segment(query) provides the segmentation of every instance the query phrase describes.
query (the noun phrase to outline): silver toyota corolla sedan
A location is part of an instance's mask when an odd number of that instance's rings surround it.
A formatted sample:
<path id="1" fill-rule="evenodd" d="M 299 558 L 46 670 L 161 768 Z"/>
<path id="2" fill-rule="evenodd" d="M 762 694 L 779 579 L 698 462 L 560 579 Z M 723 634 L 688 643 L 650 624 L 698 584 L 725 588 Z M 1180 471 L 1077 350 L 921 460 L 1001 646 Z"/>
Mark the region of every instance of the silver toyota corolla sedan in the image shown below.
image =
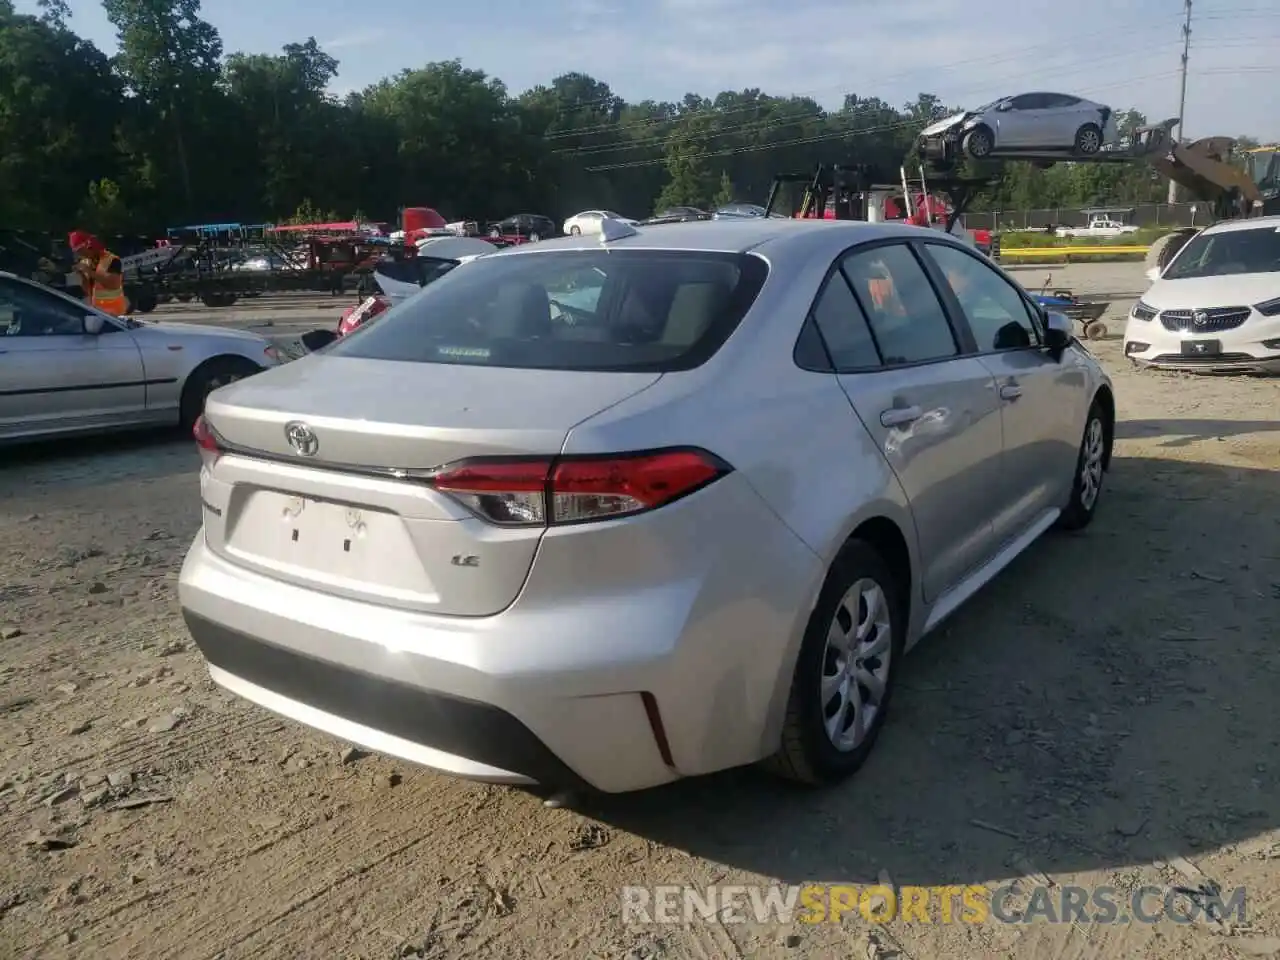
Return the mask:
<path id="1" fill-rule="evenodd" d="M 193 424 L 211 390 L 282 362 L 275 348 L 264 338 L 244 331 L 179 323 L 159 323 L 112 317 L 70 297 L 14 275 L 0 272 L 0 443 L 168 424 Z"/>
<path id="2" fill-rule="evenodd" d="M 372 324 L 323 351 L 216 392 L 197 426 L 203 522 L 179 577 L 184 618 L 218 683 L 253 702 L 354 743 L 464 777 L 618 793 L 761 760 L 801 782 L 834 783 L 862 764 L 884 723 L 902 654 L 1053 525 L 1079 529 L 1092 519 L 1111 452 L 1115 403 L 1110 381 L 1060 317 L 1046 315 L 990 261 L 941 232 L 898 225 L 757 219 L 606 229 L 602 238 L 570 238 L 488 256 L 443 277 Z"/>

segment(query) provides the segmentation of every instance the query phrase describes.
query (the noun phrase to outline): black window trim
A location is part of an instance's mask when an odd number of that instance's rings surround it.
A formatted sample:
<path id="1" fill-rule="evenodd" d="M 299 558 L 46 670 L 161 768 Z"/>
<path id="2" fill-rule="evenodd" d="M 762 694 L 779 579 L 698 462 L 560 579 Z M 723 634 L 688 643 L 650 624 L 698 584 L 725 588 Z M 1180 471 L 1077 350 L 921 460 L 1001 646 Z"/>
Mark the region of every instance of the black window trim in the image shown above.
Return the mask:
<path id="1" fill-rule="evenodd" d="M 901 370 L 950 362 L 978 354 L 976 341 L 961 312 L 953 313 L 946 299 L 951 292 L 930 258 L 924 258 L 914 246 L 919 242 L 913 238 L 889 237 L 855 244 L 844 249 L 833 258 L 806 313 L 792 352 L 793 360 L 799 368 L 811 372 L 839 375 L 876 373 Z M 922 269 L 939 304 L 952 335 L 957 352 L 950 356 L 904 363 L 886 364 L 878 340 L 865 307 L 843 269 L 843 263 L 849 256 L 896 244 L 905 247 Z M 838 367 L 814 317 L 816 307 L 837 273 L 850 291 L 861 312 L 881 362 L 877 367 Z M 811 324 L 823 348 L 827 361 L 827 369 L 817 370 L 800 362 L 797 356 L 806 327 Z M 939 288 L 940 279 L 946 291 Z"/>
<path id="2" fill-rule="evenodd" d="M 1028 314 L 1037 342 L 1027 347 L 1011 347 L 1003 349 L 983 349 L 978 343 L 971 324 L 940 266 L 925 250 L 921 250 L 921 258 L 927 262 L 927 268 L 936 286 L 941 285 L 944 308 L 964 326 L 975 356 L 990 356 L 1025 351 L 1043 351 L 1046 336 L 1040 307 L 1027 294 L 1024 289 L 981 253 L 957 242 L 929 238 L 912 242 L 924 247 L 942 246 L 954 249 L 976 261 L 983 267 L 993 272 L 1017 294 Z"/>

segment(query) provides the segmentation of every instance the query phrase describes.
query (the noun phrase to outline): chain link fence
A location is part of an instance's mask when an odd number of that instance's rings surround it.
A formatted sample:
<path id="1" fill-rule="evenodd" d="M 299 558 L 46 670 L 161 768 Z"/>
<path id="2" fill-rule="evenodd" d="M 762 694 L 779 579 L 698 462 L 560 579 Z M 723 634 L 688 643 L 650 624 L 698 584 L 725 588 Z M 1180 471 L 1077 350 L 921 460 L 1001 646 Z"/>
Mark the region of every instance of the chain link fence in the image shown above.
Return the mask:
<path id="1" fill-rule="evenodd" d="M 1127 207 L 1101 208 L 1049 208 L 1026 210 L 1008 210 L 966 213 L 964 220 L 968 229 L 997 229 L 1002 231 L 1041 230 L 1057 227 L 1086 227 L 1092 215 L 1101 215 L 1125 223 L 1147 228 L 1208 226 L 1212 221 L 1211 205 L 1203 203 L 1144 203 Z"/>

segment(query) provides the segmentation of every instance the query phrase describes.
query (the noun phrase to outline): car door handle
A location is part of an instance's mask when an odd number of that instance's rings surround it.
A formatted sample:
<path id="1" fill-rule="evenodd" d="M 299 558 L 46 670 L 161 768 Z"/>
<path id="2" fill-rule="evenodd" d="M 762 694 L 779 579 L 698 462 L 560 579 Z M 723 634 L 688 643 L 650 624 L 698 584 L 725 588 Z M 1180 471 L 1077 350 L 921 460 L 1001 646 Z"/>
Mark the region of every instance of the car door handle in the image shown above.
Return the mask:
<path id="1" fill-rule="evenodd" d="M 894 407 L 881 412 L 880 421 L 883 427 L 893 427 L 905 425 L 920 419 L 924 414 L 919 406 L 910 406 L 906 407 Z"/>
<path id="2" fill-rule="evenodd" d="M 1014 384 L 1006 384 L 1000 387 L 999 394 L 1000 398 L 1004 400 L 1015 400 L 1021 396 L 1023 392 L 1021 386 Z"/>

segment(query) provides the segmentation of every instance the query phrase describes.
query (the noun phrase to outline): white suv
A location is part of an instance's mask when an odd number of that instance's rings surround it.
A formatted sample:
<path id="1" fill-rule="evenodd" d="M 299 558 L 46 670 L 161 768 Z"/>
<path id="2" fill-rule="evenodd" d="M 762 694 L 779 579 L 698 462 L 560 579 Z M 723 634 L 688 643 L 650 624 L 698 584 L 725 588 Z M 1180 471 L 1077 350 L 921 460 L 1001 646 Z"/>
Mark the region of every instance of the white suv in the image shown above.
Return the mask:
<path id="1" fill-rule="evenodd" d="M 1131 310 L 1124 337 L 1124 354 L 1137 365 L 1174 369 L 1247 372 L 1280 372 L 1280 215 L 1224 222 L 1204 229 L 1186 244 L 1160 275 L 1154 268 L 1149 275 L 1154 283 Z"/>

